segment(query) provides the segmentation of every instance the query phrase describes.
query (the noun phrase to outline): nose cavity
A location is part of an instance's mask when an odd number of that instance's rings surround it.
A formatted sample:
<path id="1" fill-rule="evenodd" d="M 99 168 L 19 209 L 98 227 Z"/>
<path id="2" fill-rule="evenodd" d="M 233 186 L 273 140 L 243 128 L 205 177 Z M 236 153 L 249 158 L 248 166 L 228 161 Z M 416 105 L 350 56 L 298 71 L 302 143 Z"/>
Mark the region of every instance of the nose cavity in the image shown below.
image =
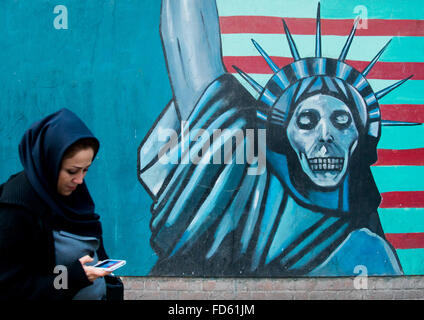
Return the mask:
<path id="1" fill-rule="evenodd" d="M 334 137 L 330 134 L 327 135 L 322 137 L 321 142 L 332 143 L 334 141 Z"/>
<path id="2" fill-rule="evenodd" d="M 320 157 L 324 157 L 327 152 L 327 148 L 323 145 L 318 152 L 318 156 Z"/>

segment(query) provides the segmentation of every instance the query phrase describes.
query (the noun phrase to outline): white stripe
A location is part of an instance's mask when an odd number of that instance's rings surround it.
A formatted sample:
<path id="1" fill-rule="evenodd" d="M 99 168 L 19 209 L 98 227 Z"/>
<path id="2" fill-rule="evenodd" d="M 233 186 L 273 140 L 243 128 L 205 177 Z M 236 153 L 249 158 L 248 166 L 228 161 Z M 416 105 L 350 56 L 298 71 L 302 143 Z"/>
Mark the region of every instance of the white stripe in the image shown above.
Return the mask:
<path id="1" fill-rule="evenodd" d="M 279 16 L 284 17 L 286 16 L 304 18 L 315 18 L 316 16 L 318 0 L 260 0 L 262 1 L 254 0 L 217 0 L 217 5 L 219 16 L 243 15 L 274 16 Z"/>

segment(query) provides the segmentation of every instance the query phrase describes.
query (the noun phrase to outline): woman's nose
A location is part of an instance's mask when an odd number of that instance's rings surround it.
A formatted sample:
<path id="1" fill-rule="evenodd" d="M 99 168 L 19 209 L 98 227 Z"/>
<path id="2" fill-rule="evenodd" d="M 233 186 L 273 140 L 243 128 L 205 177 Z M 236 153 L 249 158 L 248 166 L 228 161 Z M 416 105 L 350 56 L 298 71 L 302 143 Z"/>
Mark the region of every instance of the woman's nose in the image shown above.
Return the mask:
<path id="1" fill-rule="evenodd" d="M 73 182 L 77 184 L 82 184 L 84 179 L 84 174 L 82 173 L 80 174 L 78 174 L 75 178 L 74 176 Z"/>

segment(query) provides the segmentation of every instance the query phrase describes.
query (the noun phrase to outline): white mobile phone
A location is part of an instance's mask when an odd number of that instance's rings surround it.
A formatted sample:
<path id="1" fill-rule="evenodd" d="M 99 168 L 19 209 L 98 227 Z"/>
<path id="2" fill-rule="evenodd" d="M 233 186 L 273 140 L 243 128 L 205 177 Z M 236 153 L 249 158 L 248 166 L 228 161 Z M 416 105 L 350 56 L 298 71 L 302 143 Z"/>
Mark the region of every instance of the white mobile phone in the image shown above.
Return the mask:
<path id="1" fill-rule="evenodd" d="M 94 267 L 100 268 L 105 270 L 109 272 L 109 271 L 113 271 L 125 265 L 126 263 L 126 261 L 125 260 L 107 259 L 108 260 L 101 261 L 97 263 Z"/>

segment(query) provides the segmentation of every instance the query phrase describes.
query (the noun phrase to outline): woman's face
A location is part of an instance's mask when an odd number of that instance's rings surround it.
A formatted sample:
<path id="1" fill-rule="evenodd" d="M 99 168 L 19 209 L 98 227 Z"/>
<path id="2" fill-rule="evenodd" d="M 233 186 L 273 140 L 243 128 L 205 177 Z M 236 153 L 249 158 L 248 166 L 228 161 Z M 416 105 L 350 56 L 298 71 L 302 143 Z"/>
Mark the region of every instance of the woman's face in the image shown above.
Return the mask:
<path id="1" fill-rule="evenodd" d="M 78 187 L 78 185 L 82 184 L 88 169 L 92 162 L 94 155 L 94 151 L 90 148 L 79 151 L 71 157 L 63 159 L 59 172 L 57 184 L 57 191 L 60 195 L 65 196 L 71 195 L 74 190 Z"/>

